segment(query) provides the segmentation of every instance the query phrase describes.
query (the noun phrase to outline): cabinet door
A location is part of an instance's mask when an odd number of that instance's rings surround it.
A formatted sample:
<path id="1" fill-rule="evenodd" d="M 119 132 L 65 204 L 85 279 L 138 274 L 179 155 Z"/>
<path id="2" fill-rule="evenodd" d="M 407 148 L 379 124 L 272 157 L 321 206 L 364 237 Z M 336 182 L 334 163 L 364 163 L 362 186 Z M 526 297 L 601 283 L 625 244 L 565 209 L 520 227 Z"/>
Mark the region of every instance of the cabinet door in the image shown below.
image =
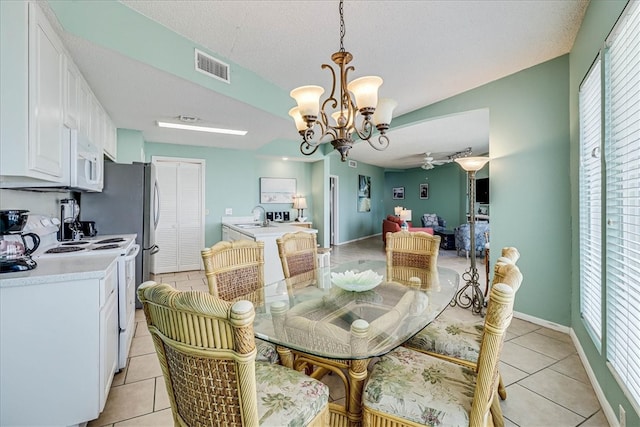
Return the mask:
<path id="1" fill-rule="evenodd" d="M 65 56 L 65 60 L 64 99 L 64 125 L 72 129 L 78 129 L 79 101 L 78 87 L 79 85 L 79 72 L 71 59 Z"/>
<path id="2" fill-rule="evenodd" d="M 116 161 L 117 155 L 117 132 L 115 127 L 109 116 L 105 112 L 104 133 L 104 152 L 108 157 L 114 161 Z"/>
<path id="3" fill-rule="evenodd" d="M 91 113 L 93 104 L 92 103 L 92 95 L 88 85 L 81 77 L 78 83 L 77 93 L 78 101 L 78 131 L 84 138 L 91 139 Z"/>
<path id="4" fill-rule="evenodd" d="M 66 164 L 63 160 L 63 117 L 64 53 L 62 44 L 46 19 L 43 13 L 36 4 L 29 4 L 29 109 L 30 113 L 29 128 L 29 168 L 61 180 L 63 176 L 63 168 Z"/>
<path id="5" fill-rule="evenodd" d="M 107 274 L 101 286 L 111 290 L 110 294 L 106 296 L 106 301 L 100 312 L 100 411 L 103 410 L 117 367 L 119 334 L 117 296 L 118 289 L 116 264 L 114 264 Z"/>

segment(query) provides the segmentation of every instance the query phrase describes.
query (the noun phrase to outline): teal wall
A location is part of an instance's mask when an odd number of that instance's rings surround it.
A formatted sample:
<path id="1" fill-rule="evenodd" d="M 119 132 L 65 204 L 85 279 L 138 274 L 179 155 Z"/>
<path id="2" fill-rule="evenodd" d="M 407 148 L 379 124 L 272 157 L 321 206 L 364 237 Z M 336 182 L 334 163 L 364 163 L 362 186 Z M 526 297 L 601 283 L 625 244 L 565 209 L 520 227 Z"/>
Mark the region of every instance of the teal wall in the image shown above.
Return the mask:
<path id="1" fill-rule="evenodd" d="M 384 188 L 385 184 L 384 169 L 357 161 L 357 168 L 348 167 L 348 162 L 340 162 L 340 157 L 335 152 L 327 156 L 330 160 L 330 174 L 338 176 L 339 213 L 338 234 L 338 242 L 342 243 L 356 240 L 376 234 L 382 234 L 382 220 L 386 214 L 384 202 L 385 197 Z M 370 176 L 371 180 L 371 210 L 367 212 L 357 212 L 357 194 L 360 175 Z"/>
<path id="2" fill-rule="evenodd" d="M 570 155 L 571 205 L 571 217 L 575 219 L 572 224 L 571 240 L 573 248 L 571 262 L 572 307 L 571 312 L 571 325 L 595 375 L 609 403 L 617 415 L 619 404 L 625 408 L 627 426 L 640 426 L 640 418 L 637 411 L 631 405 L 606 364 L 606 356 L 597 349 L 586 330 L 580 312 L 579 255 L 578 200 L 579 134 L 578 97 L 579 86 L 602 47 L 605 40 L 624 8 L 626 1 L 612 1 L 592 0 L 590 4 L 570 55 L 570 94 L 569 98 L 570 124 Z M 603 326 L 607 320 L 603 318 Z M 606 333 L 603 338 L 606 343 Z M 604 280 L 602 284 L 604 290 Z"/>
<path id="3" fill-rule="evenodd" d="M 126 129 L 117 129 L 117 139 L 118 143 L 117 148 L 117 157 L 116 161 L 120 163 L 145 162 L 145 141 L 141 131 Z"/>
<path id="4" fill-rule="evenodd" d="M 493 247 L 517 246 L 522 256 L 519 264 L 524 276 L 524 281 L 514 305 L 517 311 L 566 326 L 570 325 L 571 292 L 569 263 L 571 255 L 570 232 L 569 142 L 568 113 L 569 81 L 569 57 L 565 55 L 400 117 L 397 122 L 412 122 L 480 108 L 488 108 L 490 112 L 491 240 Z M 499 251 L 492 251 L 493 261 L 499 256 Z M 465 206 L 460 206 L 460 212 L 466 213 Z"/>

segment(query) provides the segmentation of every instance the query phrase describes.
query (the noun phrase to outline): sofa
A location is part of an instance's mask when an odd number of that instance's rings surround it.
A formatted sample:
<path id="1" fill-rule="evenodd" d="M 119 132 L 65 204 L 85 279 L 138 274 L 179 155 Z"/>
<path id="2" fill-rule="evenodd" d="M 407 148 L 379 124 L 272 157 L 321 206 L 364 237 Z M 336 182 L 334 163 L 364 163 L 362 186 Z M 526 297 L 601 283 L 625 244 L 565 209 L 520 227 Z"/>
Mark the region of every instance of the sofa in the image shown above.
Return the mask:
<path id="1" fill-rule="evenodd" d="M 382 221 L 382 238 L 385 245 L 386 245 L 386 234 L 389 232 L 396 232 L 401 231 L 402 220 L 398 217 L 390 215 Z M 410 221 L 408 221 L 409 231 L 415 232 L 418 231 L 422 231 L 433 235 L 434 231 L 432 227 L 413 227 Z"/>
<path id="2" fill-rule="evenodd" d="M 470 225 L 467 223 L 459 226 L 454 229 L 456 251 L 459 256 L 461 251 L 464 251 L 468 259 L 471 248 L 470 247 Z M 482 255 L 487 242 L 485 237 L 490 231 L 489 222 L 475 222 L 475 240 L 476 254 Z"/>

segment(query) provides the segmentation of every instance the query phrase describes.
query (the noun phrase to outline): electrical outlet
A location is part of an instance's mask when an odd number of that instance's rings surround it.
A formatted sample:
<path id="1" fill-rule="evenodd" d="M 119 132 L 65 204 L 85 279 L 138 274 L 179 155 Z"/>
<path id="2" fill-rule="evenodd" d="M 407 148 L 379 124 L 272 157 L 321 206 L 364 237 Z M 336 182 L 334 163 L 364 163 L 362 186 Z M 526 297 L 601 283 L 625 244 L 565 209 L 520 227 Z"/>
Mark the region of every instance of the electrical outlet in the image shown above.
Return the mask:
<path id="1" fill-rule="evenodd" d="M 226 208 L 225 211 L 225 215 L 232 215 L 232 208 Z"/>
<path id="2" fill-rule="evenodd" d="M 619 423 L 620 427 L 626 427 L 626 413 L 622 405 L 619 405 Z"/>

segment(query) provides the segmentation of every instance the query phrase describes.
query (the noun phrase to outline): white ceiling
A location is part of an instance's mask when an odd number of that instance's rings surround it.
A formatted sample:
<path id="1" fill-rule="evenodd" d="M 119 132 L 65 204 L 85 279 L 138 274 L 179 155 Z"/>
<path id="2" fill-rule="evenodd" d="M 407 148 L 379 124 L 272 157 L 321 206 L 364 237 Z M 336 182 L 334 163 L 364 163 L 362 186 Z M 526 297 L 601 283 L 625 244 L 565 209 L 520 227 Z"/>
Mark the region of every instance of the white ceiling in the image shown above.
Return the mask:
<path id="1" fill-rule="evenodd" d="M 354 55 L 351 78 L 374 74 L 385 79 L 379 94 L 399 101 L 394 116 L 398 116 L 570 52 L 589 0 L 431 0 L 417 1 L 347 0 L 344 5 L 346 32 L 343 46 Z M 57 25 L 66 46 L 117 127 L 141 130 L 147 141 L 210 146 L 253 150 L 275 139 L 284 138 L 300 143 L 293 122 L 265 112 L 106 49 L 63 31 Z M 217 55 L 252 71 L 287 91 L 304 84 L 330 85 L 330 74 L 319 66 L 330 61 L 330 55 L 339 49 L 338 1 L 307 1 L 285 0 L 254 1 L 124 0 L 124 4 L 201 45 Z M 350 158 L 383 167 L 406 168 L 419 166 L 426 151 L 436 158 L 471 146 L 475 155 L 488 153 L 488 110 L 479 110 L 395 129 L 387 132 L 392 144 L 385 152 L 378 152 L 362 142 L 351 149 Z M 247 137 L 220 136 L 157 128 L 155 120 L 174 117 L 181 114 L 198 117 L 214 125 L 249 130 Z"/>

